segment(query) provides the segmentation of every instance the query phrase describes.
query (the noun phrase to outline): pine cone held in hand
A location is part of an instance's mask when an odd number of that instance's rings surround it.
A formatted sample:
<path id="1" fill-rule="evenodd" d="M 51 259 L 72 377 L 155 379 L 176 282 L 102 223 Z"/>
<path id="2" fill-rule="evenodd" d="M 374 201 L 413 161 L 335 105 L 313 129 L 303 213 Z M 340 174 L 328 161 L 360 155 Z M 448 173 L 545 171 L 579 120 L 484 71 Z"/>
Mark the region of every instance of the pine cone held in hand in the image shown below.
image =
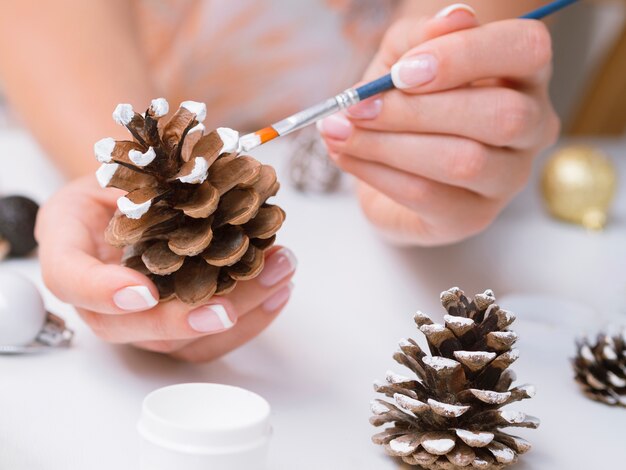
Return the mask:
<path id="1" fill-rule="evenodd" d="M 238 156 L 238 132 L 224 127 L 207 133 L 202 122 L 206 115 L 206 104 L 190 101 L 185 101 L 166 123 L 160 119 L 170 111 L 166 100 L 154 99 L 144 115 L 135 112 L 130 104 L 119 104 L 112 115 L 114 119 L 129 130 L 133 140 L 117 141 L 106 137 L 94 145 L 95 157 L 103 164 L 96 175 L 101 186 L 118 188 L 128 193 L 117 201 L 118 210 L 106 228 L 105 239 L 111 245 L 125 248 L 122 263 L 149 276 L 159 289 L 161 301 L 177 298 L 188 304 L 205 303 L 211 296 L 230 292 L 238 281 L 252 279 L 262 271 L 265 251 L 274 243 L 275 236 L 286 216 L 279 207 L 267 204 L 267 200 L 278 192 L 279 186 L 274 169 L 248 156 Z"/>
<path id="2" fill-rule="evenodd" d="M 385 395 L 389 400 L 375 400 L 372 404 L 372 425 L 392 425 L 373 437 L 373 443 L 383 445 L 389 455 L 401 457 L 404 462 L 430 469 L 474 468 L 492 470 L 501 469 L 515 462 L 518 455 L 530 450 L 530 444 L 523 439 L 503 432 L 501 428 L 514 427 L 536 428 L 539 423 L 537 419 L 520 412 L 500 409 L 505 405 L 534 396 L 534 386 L 510 387 L 516 376 L 509 367 L 519 356 L 512 347 L 518 336 L 507 328 L 516 319 L 511 313 L 499 308 L 492 291 L 477 295 L 470 301 L 459 288 L 453 288 L 441 294 L 441 301 L 448 314 L 444 317 L 446 325 L 436 324 L 425 314 L 418 312 L 415 321 L 419 329 L 425 335 L 431 354 L 425 353 L 413 339 L 402 340 L 394 359 L 411 370 L 417 377 L 411 378 L 388 372 L 385 383 L 375 384 L 375 390 Z"/>
<path id="3" fill-rule="evenodd" d="M 626 407 L 626 330 L 618 335 L 599 334 L 595 343 L 588 339 L 579 340 L 577 347 L 577 355 L 573 362 L 575 373 L 575 378 L 588 398 L 613 406 L 621 406 Z"/>

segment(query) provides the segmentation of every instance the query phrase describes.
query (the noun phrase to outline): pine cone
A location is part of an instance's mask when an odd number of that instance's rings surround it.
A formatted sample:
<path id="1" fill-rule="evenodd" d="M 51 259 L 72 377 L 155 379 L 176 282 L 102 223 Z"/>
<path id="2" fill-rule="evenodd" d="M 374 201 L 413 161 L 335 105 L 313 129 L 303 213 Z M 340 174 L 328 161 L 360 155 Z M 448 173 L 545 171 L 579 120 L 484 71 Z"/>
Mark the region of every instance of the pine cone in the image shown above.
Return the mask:
<path id="1" fill-rule="evenodd" d="M 612 336 L 602 333 L 598 335 L 595 345 L 592 340 L 586 339 L 579 340 L 577 346 L 577 355 L 573 362 L 575 373 L 575 379 L 580 385 L 585 395 L 591 399 L 613 406 L 626 406 L 626 331 Z"/>
<path id="2" fill-rule="evenodd" d="M 114 119 L 129 130 L 134 139 L 127 141 L 115 141 L 111 138 L 102 139 L 93 146 L 97 159 L 103 163 L 96 175 L 101 186 L 119 188 L 129 193 L 118 199 L 118 210 L 110 222 L 105 234 L 106 242 L 117 247 L 124 247 L 123 264 L 148 275 L 158 287 L 162 302 L 176 297 L 187 304 L 205 303 L 211 296 L 230 292 L 238 281 L 252 279 L 262 271 L 265 252 L 274 242 L 276 233 L 284 222 L 285 214 L 279 207 L 265 203 L 279 190 L 275 170 L 248 156 L 237 156 L 239 133 L 225 127 L 207 133 L 202 122 L 206 115 L 206 105 L 186 100 L 165 124 L 160 119 L 169 112 L 169 104 L 162 98 L 153 100 L 145 115 L 137 114 L 129 104 L 119 104 L 113 114 Z"/>
<path id="3" fill-rule="evenodd" d="M 414 321 L 425 336 L 430 350 L 429 356 L 412 339 L 402 340 L 394 359 L 411 370 L 418 378 L 407 378 L 389 371 L 384 384 L 376 383 L 374 389 L 392 400 L 375 400 L 372 404 L 373 416 L 370 421 L 375 426 L 392 425 L 372 438 L 374 443 L 383 445 L 389 455 L 400 457 L 408 464 L 421 466 L 426 469 L 455 469 L 460 468 L 501 469 L 517 460 L 518 455 L 530 450 L 530 444 L 523 439 L 503 432 L 501 428 L 514 427 L 536 428 L 539 423 L 537 419 L 519 412 L 500 410 L 506 404 L 533 397 L 535 388 L 529 385 L 510 388 L 516 376 L 509 367 L 518 357 L 518 352 L 511 348 L 518 336 L 507 328 L 516 318 L 510 313 L 496 306 L 493 291 L 476 295 L 471 303 L 457 287 L 441 293 L 441 302 L 448 313 L 445 317 L 445 325 L 436 324 L 425 314 L 418 312 Z"/>

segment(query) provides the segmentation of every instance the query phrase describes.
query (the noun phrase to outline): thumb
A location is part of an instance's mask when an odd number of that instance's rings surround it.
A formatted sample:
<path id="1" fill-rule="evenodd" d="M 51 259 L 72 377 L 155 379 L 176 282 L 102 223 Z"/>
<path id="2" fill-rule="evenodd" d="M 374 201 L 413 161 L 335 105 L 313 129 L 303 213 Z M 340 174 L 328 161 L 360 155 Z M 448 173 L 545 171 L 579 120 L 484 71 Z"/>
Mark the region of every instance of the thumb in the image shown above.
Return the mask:
<path id="1" fill-rule="evenodd" d="M 404 18 L 396 22 L 389 28 L 382 41 L 377 54 L 364 75 L 364 81 L 373 80 L 389 72 L 390 68 L 394 64 L 411 49 L 429 40 L 454 32 L 479 26 L 475 11 L 468 5 L 459 3 L 444 8 L 432 18 Z"/>

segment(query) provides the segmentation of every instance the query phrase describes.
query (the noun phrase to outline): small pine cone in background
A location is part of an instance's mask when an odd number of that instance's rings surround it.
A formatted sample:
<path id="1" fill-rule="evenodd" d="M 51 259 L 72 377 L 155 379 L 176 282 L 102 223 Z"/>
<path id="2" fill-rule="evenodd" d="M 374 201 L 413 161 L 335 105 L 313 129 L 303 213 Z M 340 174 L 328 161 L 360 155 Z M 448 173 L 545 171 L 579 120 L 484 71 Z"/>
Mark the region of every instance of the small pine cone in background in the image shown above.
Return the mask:
<path id="1" fill-rule="evenodd" d="M 399 457 L 406 463 L 429 469 L 473 468 L 490 470 L 501 469 L 515 462 L 520 454 L 530 450 L 530 444 L 523 439 L 503 432 L 502 428 L 515 427 L 537 428 L 539 420 L 518 411 L 502 410 L 503 406 L 534 396 L 534 387 L 527 385 L 512 387 L 516 375 L 509 367 L 518 357 L 518 352 L 511 348 L 517 339 L 517 334 L 507 328 L 516 319 L 510 312 L 500 309 L 492 291 L 488 290 L 469 300 L 459 288 L 453 288 L 441 294 L 441 301 L 448 314 L 444 316 L 445 324 L 436 324 L 425 314 L 418 312 L 414 321 L 425 336 L 430 350 L 427 355 L 413 339 L 402 340 L 394 359 L 412 371 L 415 377 L 405 377 L 388 371 L 385 383 L 375 383 L 375 390 L 385 395 L 388 400 L 378 399 L 373 402 L 371 423 L 376 426 L 389 425 L 384 431 L 373 436 L 373 442 L 382 446 L 389 455 Z"/>
<path id="2" fill-rule="evenodd" d="M 188 304 L 205 303 L 211 296 L 230 292 L 238 281 L 252 279 L 261 272 L 264 262 L 264 251 L 271 247 L 286 215 L 279 207 L 266 203 L 277 192 L 279 187 L 274 169 L 257 161 L 251 157 L 238 155 L 239 134 L 232 129 L 221 128 L 207 133 L 202 122 L 207 114 L 204 103 L 185 101 L 169 120 L 161 120 L 169 111 L 168 102 L 160 98 L 154 100 L 144 114 L 139 114 L 128 104 L 118 105 L 113 114 L 114 119 L 129 130 L 133 140 L 117 141 L 106 137 L 94 145 L 96 157 L 103 164 L 96 174 L 101 187 L 115 187 L 128 193 L 117 201 L 118 210 L 110 222 L 105 234 L 106 242 L 117 247 L 124 247 L 123 264 L 149 276 L 159 289 L 161 301 L 177 298 Z"/>
<path id="3" fill-rule="evenodd" d="M 590 339 L 580 339 L 577 344 L 577 354 L 573 361 L 573 365 L 575 373 L 575 379 L 581 387 L 584 394 L 591 399 L 613 406 L 621 406 L 626 407 L 626 331 L 622 331 L 620 334 L 610 335 L 603 333 L 599 334 L 595 342 Z"/>

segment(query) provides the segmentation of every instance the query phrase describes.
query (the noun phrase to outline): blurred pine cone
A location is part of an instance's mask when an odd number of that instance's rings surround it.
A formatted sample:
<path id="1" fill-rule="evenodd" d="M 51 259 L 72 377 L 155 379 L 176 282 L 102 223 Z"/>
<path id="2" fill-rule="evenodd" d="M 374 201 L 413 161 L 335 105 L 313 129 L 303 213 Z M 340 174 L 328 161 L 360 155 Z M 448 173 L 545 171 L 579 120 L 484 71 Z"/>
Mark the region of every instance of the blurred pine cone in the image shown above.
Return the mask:
<path id="1" fill-rule="evenodd" d="M 575 379 L 581 387 L 585 395 L 591 399 L 613 406 L 626 406 L 626 331 L 620 334 L 610 335 L 600 333 L 595 342 L 590 339 L 582 339 L 577 342 L 577 355 L 573 361 L 573 365 L 575 372 Z"/>
<path id="2" fill-rule="evenodd" d="M 429 356 L 411 339 L 401 341 L 400 350 L 394 355 L 394 359 L 411 370 L 417 378 L 404 377 L 388 371 L 385 384 L 375 384 L 375 390 L 387 396 L 390 400 L 375 400 L 372 404 L 372 425 L 392 425 L 373 437 L 373 443 L 383 445 L 389 455 L 400 457 L 405 463 L 421 466 L 426 469 L 454 469 L 461 468 L 500 469 L 515 462 L 518 455 L 530 450 L 530 444 L 523 439 L 503 432 L 501 428 L 514 427 L 536 428 L 539 423 L 537 419 L 519 412 L 502 410 L 505 405 L 534 396 L 534 386 L 510 387 L 516 376 L 509 367 L 518 357 L 518 351 L 511 349 L 518 336 L 507 328 L 516 319 L 511 313 L 499 308 L 492 291 L 477 295 L 470 301 L 458 287 L 441 293 L 441 301 L 448 313 L 445 317 L 445 325 L 433 323 L 427 315 L 418 312 L 414 321 L 425 336 L 430 350 Z"/>
<path id="3" fill-rule="evenodd" d="M 131 132 L 132 140 L 121 141 L 105 138 L 96 143 L 94 148 L 97 159 L 104 164 L 96 173 L 100 186 L 123 189 L 128 194 L 118 199 L 118 210 L 110 222 L 105 234 L 106 241 L 115 247 L 125 247 L 123 264 L 148 275 L 158 287 L 162 302 L 176 297 L 187 304 L 205 303 L 211 296 L 230 292 L 238 281 L 252 279 L 262 271 L 265 251 L 274 243 L 275 237 L 285 218 L 285 213 L 278 207 L 266 203 L 267 199 L 275 195 L 279 187 L 274 169 L 248 156 L 238 156 L 238 133 L 228 127 L 206 132 L 202 122 L 206 115 L 206 105 L 186 100 L 165 124 L 161 118 L 169 112 L 168 102 L 161 98 L 153 100 L 145 114 L 136 113 L 129 104 L 118 105 L 112 117 Z"/>

